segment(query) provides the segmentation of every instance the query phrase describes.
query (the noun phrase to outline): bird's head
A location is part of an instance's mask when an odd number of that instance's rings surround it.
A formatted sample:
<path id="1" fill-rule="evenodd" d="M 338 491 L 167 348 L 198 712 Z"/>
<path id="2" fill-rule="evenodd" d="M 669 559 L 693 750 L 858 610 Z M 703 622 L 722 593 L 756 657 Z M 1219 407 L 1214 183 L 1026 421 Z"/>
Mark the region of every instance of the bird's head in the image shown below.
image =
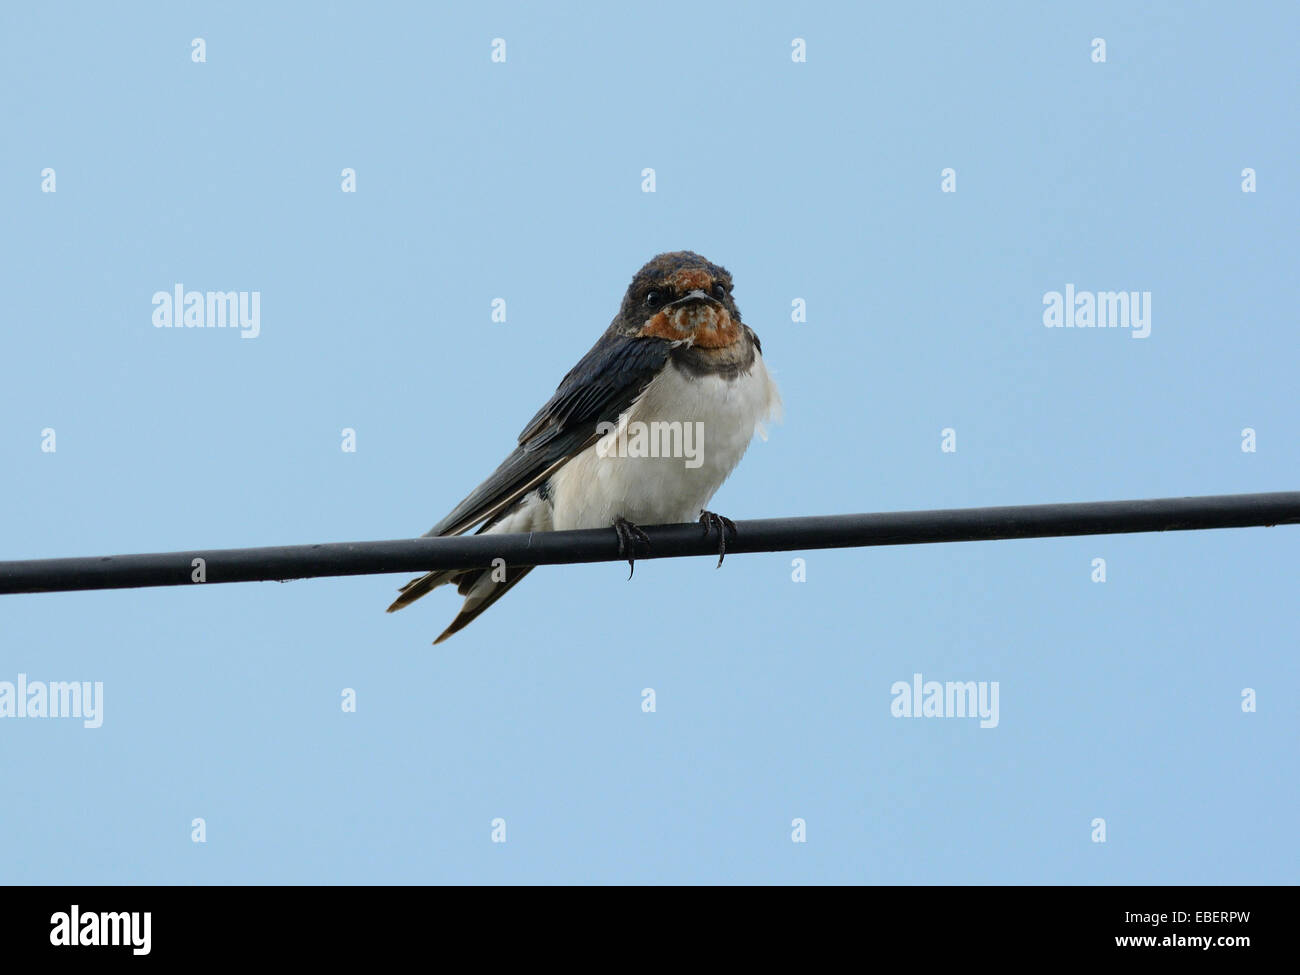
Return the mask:
<path id="1" fill-rule="evenodd" d="M 692 252 L 679 251 L 659 254 L 637 272 L 625 295 L 620 311 L 621 326 L 629 334 L 687 342 L 701 348 L 716 348 L 730 345 L 739 338 L 742 324 L 740 314 L 732 296 L 732 277 L 725 269 Z"/>

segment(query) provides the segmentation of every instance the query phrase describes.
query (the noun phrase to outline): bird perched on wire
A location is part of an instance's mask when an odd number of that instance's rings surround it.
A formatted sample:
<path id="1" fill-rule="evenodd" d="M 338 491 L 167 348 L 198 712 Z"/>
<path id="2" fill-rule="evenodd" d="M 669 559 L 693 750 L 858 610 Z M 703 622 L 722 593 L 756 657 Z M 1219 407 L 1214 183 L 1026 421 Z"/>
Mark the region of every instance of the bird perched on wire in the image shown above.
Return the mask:
<path id="1" fill-rule="evenodd" d="M 757 335 L 743 321 L 732 295 L 731 274 L 697 254 L 683 251 L 659 254 L 636 273 L 609 328 L 561 382 L 552 398 L 521 431 L 517 446 L 484 482 L 427 532 L 425 537 L 459 535 L 477 526 L 485 534 L 612 527 L 632 567 L 638 546 L 649 542 L 640 525 L 700 521 L 706 533 L 718 532 L 720 565 L 735 524 L 704 507 L 739 462 L 756 432 L 764 436 L 763 421 L 780 413 L 780 396 L 764 364 Z M 507 566 L 494 569 L 434 570 L 407 583 L 387 611 L 399 610 L 442 584 L 455 584 L 466 601 L 435 645 L 465 627 L 527 575 L 533 566 Z"/>

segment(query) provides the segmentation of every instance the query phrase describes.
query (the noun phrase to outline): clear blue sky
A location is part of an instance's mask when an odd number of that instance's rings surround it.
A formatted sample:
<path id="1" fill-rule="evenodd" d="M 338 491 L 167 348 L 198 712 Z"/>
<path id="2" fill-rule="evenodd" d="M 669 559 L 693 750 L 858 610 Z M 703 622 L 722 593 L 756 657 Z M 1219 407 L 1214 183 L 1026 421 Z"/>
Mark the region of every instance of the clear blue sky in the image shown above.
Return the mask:
<path id="1" fill-rule="evenodd" d="M 546 4 L 359 6 L 5 4 L 0 15 L 0 280 L 6 305 L 0 362 L 0 559 L 392 538 L 421 534 L 485 475 L 612 316 L 632 272 L 657 251 L 690 247 L 727 266 L 785 397 L 787 419 L 751 452 L 711 506 L 732 518 L 1280 490 L 1300 487 L 1295 290 L 1300 228 L 1297 7 L 1283 4 L 1046 5 Z M 404 576 L 0 598 L 0 679 L 103 681 L 105 723 L 0 718 L 0 881 L 17 883 L 486 882 L 1294 883 L 1298 876 L 1297 528 L 1277 528 L 806 553 L 807 582 L 791 581 L 791 554 L 652 562 L 543 569 L 448 644 L 430 647 L 460 601 L 443 590 L 395 617 L 382 613 Z M 261 292 L 260 335 L 152 327 L 152 294 L 185 288 Z M 1000 682 L 999 727 L 968 720 L 892 718 L 890 686 L 919 672 L 928 679 Z M 1152 334 L 1043 327 L 1043 295 L 1065 289 L 1151 292 Z M 190 842 L 193 818 L 206 819 L 207 843 Z M 507 843 L 490 842 L 493 818 L 506 819 Z M 1258 712 L 1242 713 L 1242 688 L 1256 689 Z M 792 299 L 806 299 L 807 323 L 791 322 Z"/>

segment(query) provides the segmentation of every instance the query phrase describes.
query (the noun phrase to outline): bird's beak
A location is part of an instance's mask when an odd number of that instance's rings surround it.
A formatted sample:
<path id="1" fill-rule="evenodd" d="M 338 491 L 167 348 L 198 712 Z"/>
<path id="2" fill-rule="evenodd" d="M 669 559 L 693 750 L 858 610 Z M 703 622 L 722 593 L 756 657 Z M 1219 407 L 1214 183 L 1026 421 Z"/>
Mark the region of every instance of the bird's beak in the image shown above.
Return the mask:
<path id="1" fill-rule="evenodd" d="M 696 289 L 669 304 L 668 308 L 684 308 L 702 304 L 719 308 L 722 304 L 703 290 Z"/>

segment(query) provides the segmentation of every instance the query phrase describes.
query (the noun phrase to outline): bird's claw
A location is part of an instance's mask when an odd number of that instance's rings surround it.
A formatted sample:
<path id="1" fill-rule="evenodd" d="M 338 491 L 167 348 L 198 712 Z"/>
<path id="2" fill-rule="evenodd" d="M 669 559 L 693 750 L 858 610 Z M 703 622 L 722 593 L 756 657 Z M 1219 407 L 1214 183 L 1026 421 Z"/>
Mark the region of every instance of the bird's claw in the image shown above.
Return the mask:
<path id="1" fill-rule="evenodd" d="M 620 556 L 627 558 L 629 565 L 629 580 L 633 577 L 635 565 L 635 547 L 637 543 L 649 548 L 649 537 L 641 528 L 621 517 L 617 517 L 612 526 L 618 538 Z"/>
<path id="2" fill-rule="evenodd" d="M 719 536 L 719 559 L 716 567 L 720 568 L 725 557 L 726 547 L 726 538 L 728 531 L 734 536 L 738 534 L 735 523 L 728 518 L 709 511 L 702 511 L 699 521 L 704 527 L 704 533 L 706 537 L 716 529 Z"/>

